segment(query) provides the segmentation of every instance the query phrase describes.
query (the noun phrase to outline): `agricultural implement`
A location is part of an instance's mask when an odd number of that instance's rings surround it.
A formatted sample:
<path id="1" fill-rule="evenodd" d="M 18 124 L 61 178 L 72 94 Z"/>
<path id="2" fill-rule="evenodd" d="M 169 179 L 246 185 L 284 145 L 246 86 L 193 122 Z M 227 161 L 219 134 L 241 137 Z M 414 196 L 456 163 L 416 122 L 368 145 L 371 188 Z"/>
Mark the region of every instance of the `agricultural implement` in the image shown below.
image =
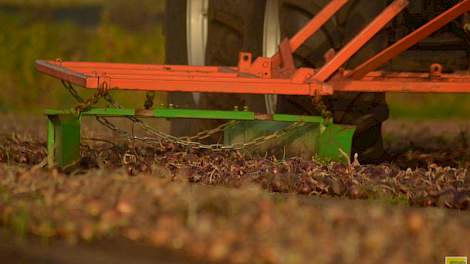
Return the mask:
<path id="1" fill-rule="evenodd" d="M 240 149 L 256 146 L 286 146 L 293 153 L 303 155 L 314 155 L 331 160 L 346 161 L 351 155 L 351 144 L 355 127 L 333 123 L 325 110 L 323 116 L 308 116 L 255 113 L 245 109 L 236 109 L 229 111 L 198 109 L 182 109 L 171 106 L 140 110 L 123 108 L 113 100 L 108 91 L 121 90 L 156 92 L 217 93 L 309 96 L 321 106 L 321 97 L 337 93 L 358 92 L 386 93 L 390 92 L 411 93 L 470 93 L 470 75 L 464 72 L 444 73 L 442 64 L 431 64 L 428 72 L 389 72 L 377 70 L 394 58 L 454 20 L 468 13 L 470 9 L 470 0 L 461 1 L 408 35 L 351 70 L 343 69 L 343 65 L 399 14 L 408 6 L 409 0 L 395 0 L 339 51 L 330 50 L 325 56 L 326 64 L 320 68 L 296 68 L 292 54 L 314 34 L 346 4 L 349 0 L 332 0 L 292 38 L 282 41 L 275 56 L 253 58 L 252 53 L 240 52 L 238 67 L 179 66 L 173 65 L 147 65 L 107 63 L 51 61 L 36 61 L 38 71 L 61 80 L 64 84 L 80 102 L 79 106 L 71 110 L 48 110 L 49 126 L 48 148 L 50 165 L 65 168 L 80 161 L 80 125 L 82 116 L 95 116 L 109 128 L 117 130 L 105 117 L 126 117 L 139 124 L 150 134 L 162 140 L 166 140 L 188 147 L 217 150 Z M 165 134 L 149 126 L 142 120 L 149 117 L 171 119 L 219 119 L 229 121 L 220 127 L 209 131 L 202 132 L 194 137 L 179 138 Z M 205 145 L 192 139 L 205 139 L 215 131 L 224 131 L 224 143 Z M 97 90 L 97 94 L 88 100 L 81 99 L 71 85 Z M 93 108 L 100 98 L 106 100 L 110 106 L 104 108 Z M 308 151 L 299 153 L 300 146 L 307 147 Z"/>

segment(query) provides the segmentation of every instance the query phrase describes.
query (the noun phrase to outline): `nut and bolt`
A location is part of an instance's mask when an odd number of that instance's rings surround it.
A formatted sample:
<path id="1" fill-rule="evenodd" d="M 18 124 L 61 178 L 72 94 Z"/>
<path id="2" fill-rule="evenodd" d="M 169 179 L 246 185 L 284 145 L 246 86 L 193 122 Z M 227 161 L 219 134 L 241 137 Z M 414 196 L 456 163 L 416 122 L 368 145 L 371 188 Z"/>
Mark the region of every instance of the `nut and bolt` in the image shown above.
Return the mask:
<path id="1" fill-rule="evenodd" d="M 464 30 L 469 33 L 470 33 L 470 23 L 466 23 L 465 25 L 464 23 Z"/>

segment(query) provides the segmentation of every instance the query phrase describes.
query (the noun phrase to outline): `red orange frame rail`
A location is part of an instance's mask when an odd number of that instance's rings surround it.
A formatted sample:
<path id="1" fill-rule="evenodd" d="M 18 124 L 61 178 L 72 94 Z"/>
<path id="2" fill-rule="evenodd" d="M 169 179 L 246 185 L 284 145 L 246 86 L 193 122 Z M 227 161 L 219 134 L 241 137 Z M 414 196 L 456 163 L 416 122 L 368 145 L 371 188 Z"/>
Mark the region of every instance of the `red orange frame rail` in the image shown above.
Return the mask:
<path id="1" fill-rule="evenodd" d="M 390 72 L 374 71 L 392 59 L 452 21 L 470 10 L 470 0 L 464 0 L 420 28 L 351 71 L 342 70 L 341 67 L 361 48 L 407 6 L 410 1 L 404 0 L 395 0 L 362 31 L 320 69 L 304 68 L 295 68 L 293 54 L 308 38 L 314 34 L 336 13 L 346 4 L 349 0 L 333 0 L 300 31 L 292 39 L 283 41 L 277 54 L 270 58 L 260 57 L 253 61 L 251 53 L 241 53 L 238 67 L 177 66 L 82 62 L 37 61 L 36 66 L 38 71 L 85 88 L 94 89 L 140 90 L 147 91 L 261 94 L 298 95 L 316 96 L 330 95 L 336 92 L 381 92 L 470 93 L 470 74 L 464 73 L 443 74 L 441 65 L 432 65 L 427 73 Z"/>

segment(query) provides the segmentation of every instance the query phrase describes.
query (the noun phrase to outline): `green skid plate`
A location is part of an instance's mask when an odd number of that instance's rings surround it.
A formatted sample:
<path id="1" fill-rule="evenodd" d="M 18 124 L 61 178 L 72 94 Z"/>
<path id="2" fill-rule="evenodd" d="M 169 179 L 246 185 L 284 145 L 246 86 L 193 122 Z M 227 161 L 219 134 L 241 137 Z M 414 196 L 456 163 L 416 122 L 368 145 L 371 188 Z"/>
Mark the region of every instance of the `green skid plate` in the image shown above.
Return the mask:
<path id="1" fill-rule="evenodd" d="M 80 161 L 80 119 L 78 116 L 66 114 L 60 114 L 56 115 L 48 115 L 48 163 L 50 167 L 58 166 L 63 169 L 66 169 L 75 165 Z"/>
<path id="2" fill-rule="evenodd" d="M 48 158 L 49 166 L 65 169 L 74 165 L 80 161 L 80 135 L 81 117 L 86 116 L 117 117 L 126 117 L 130 116 L 175 119 L 204 119 L 237 120 L 241 123 L 226 129 L 224 136 L 225 144 L 243 143 L 275 132 L 288 127 L 295 122 L 305 122 L 304 126 L 294 129 L 273 142 L 268 142 L 256 148 L 256 151 L 267 152 L 284 156 L 301 156 L 309 159 L 314 156 L 323 159 L 345 162 L 351 153 L 352 138 L 356 129 L 351 126 L 328 124 L 322 117 L 276 114 L 271 116 L 259 115 L 249 111 L 222 111 L 200 110 L 168 108 L 160 108 L 152 110 L 118 109 L 112 108 L 94 108 L 77 115 L 71 110 L 46 110 L 49 121 L 48 142 Z"/>
<path id="3" fill-rule="evenodd" d="M 302 127 L 296 128 L 284 135 L 278 139 L 266 142 L 254 149 L 256 152 L 272 154 L 281 157 L 301 157 L 307 159 L 315 157 L 325 160 L 341 161 L 343 162 L 347 161 L 351 153 L 352 138 L 355 130 L 354 127 L 329 124 L 311 122 L 305 123 Z M 226 145 L 249 142 L 254 139 L 269 135 L 277 131 L 284 129 L 288 129 L 292 122 L 288 121 L 246 121 L 225 130 L 224 143 Z"/>

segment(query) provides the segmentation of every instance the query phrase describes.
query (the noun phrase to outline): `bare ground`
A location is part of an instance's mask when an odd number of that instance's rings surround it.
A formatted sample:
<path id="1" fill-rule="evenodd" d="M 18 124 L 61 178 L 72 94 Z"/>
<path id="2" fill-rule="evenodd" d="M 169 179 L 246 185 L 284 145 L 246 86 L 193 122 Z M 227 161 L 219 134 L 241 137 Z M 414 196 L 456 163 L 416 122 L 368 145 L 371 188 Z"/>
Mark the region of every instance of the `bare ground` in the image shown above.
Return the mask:
<path id="1" fill-rule="evenodd" d="M 169 252 L 163 256 L 176 256 L 175 261 L 214 261 L 240 263 L 329 263 L 333 262 L 356 263 L 383 262 L 387 263 L 422 262 L 438 263 L 447 255 L 470 255 L 470 231 L 470 177 L 467 172 L 469 152 L 467 142 L 469 122 L 415 122 L 393 121 L 387 123 L 384 128 L 387 147 L 391 155 L 390 160 L 380 165 L 339 164 L 297 159 L 278 160 L 273 157 L 251 157 L 238 153 L 215 153 L 183 150 L 168 143 L 153 148 L 124 144 L 88 143 L 84 146 L 82 167 L 70 175 L 37 167 L 45 158 L 44 122 L 38 119 L 7 117 L 3 123 L 0 153 L 0 212 L 3 227 L 21 237 L 30 234 L 53 241 L 65 241 L 81 252 L 84 241 L 135 241 L 144 247 L 157 248 L 156 254 L 143 259 L 161 259 L 157 252 Z M 49 256 L 48 249 L 34 247 L 32 258 L 40 260 L 39 255 Z M 92 246 L 90 251 L 102 256 L 100 246 Z M 64 250 L 62 246 L 52 246 L 52 253 Z M 128 254 L 132 258 L 134 250 L 129 250 Z M 16 246 L 8 252 L 21 249 Z"/>

